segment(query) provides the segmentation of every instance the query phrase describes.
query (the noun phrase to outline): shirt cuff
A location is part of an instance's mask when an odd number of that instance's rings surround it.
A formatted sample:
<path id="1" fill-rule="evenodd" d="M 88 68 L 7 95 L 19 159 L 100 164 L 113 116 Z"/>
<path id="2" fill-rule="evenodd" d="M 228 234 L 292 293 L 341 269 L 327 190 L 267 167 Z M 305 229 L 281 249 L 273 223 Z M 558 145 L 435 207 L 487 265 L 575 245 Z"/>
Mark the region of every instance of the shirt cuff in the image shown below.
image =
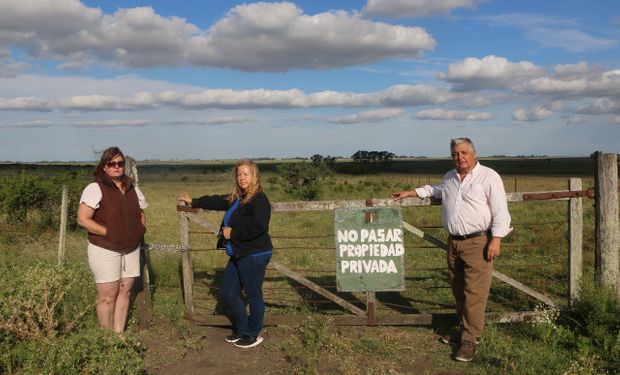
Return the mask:
<path id="1" fill-rule="evenodd" d="M 492 228 L 491 231 L 493 237 L 498 237 L 502 238 L 508 235 L 514 229 L 511 227 L 509 228 Z"/>

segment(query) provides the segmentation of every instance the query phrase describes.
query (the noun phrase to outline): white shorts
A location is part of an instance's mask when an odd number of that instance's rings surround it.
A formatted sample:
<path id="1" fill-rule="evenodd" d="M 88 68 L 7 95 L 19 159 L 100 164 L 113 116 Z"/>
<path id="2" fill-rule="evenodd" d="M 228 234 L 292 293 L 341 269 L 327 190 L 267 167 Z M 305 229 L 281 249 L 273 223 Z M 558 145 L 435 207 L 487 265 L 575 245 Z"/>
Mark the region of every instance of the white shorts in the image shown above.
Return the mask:
<path id="1" fill-rule="evenodd" d="M 114 282 L 124 278 L 138 277 L 140 274 L 140 247 L 129 253 L 125 254 L 105 249 L 89 242 L 87 248 L 89 265 L 94 277 L 96 283 L 101 283 Z"/>

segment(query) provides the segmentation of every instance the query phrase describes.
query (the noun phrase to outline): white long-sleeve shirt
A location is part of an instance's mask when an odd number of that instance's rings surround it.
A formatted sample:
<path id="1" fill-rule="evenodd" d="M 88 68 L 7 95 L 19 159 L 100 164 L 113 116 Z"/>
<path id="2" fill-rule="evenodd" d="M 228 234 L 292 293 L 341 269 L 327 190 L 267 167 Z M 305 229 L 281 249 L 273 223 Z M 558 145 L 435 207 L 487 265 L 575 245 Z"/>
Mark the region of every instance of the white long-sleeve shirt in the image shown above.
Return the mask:
<path id="1" fill-rule="evenodd" d="M 511 218 L 508 211 L 505 190 L 500 176 L 493 169 L 483 166 L 478 162 L 474 168 L 467 174 L 462 182 L 456 169 L 451 170 L 444 175 L 441 183 L 437 185 L 428 185 L 415 189 L 419 198 L 433 197 L 442 199 L 442 222 L 445 229 L 452 235 L 465 235 L 490 229 L 493 237 L 504 237 L 512 231 L 510 224 Z"/>

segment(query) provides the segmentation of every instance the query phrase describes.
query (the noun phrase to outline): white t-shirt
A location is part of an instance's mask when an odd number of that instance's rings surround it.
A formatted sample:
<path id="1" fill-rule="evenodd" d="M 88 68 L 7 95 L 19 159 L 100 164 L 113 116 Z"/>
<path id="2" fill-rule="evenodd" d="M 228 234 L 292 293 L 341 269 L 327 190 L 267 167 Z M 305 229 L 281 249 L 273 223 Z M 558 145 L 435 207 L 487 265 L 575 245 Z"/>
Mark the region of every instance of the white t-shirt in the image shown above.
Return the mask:
<path id="1" fill-rule="evenodd" d="M 80 204 L 84 203 L 88 206 L 94 209 L 98 209 L 102 198 L 102 194 L 101 189 L 98 183 L 92 181 L 83 191 L 80 200 Z M 138 199 L 140 208 L 144 209 L 148 207 L 145 197 L 136 184 L 134 186 Z"/>

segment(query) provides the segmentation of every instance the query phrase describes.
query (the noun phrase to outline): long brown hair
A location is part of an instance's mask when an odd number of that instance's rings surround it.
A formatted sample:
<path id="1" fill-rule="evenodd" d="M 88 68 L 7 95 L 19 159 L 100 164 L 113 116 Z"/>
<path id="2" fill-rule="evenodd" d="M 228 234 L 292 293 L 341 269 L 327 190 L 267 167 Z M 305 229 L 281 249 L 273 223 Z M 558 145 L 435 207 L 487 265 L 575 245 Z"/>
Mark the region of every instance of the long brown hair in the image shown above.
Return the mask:
<path id="1" fill-rule="evenodd" d="M 109 147 L 102 152 L 99 163 L 95 168 L 93 174 L 94 178 L 101 178 L 105 177 L 106 173 L 105 174 L 104 168 L 107 162 L 110 161 L 119 155 L 125 160 L 125 157 L 122 151 L 117 146 Z M 123 176 L 121 176 L 121 180 L 125 179 L 124 169 L 123 171 Z"/>
<path id="2" fill-rule="evenodd" d="M 250 160 L 244 159 L 242 160 L 238 160 L 234 168 L 234 184 L 229 200 L 230 203 L 234 202 L 238 198 L 244 196 L 240 204 L 242 205 L 248 202 L 254 195 L 262 190 L 260 182 L 260 173 L 256 163 Z M 250 183 L 248 187 L 245 192 L 238 184 L 237 177 L 238 170 L 242 166 L 249 166 L 251 174 L 251 179 Z"/>

